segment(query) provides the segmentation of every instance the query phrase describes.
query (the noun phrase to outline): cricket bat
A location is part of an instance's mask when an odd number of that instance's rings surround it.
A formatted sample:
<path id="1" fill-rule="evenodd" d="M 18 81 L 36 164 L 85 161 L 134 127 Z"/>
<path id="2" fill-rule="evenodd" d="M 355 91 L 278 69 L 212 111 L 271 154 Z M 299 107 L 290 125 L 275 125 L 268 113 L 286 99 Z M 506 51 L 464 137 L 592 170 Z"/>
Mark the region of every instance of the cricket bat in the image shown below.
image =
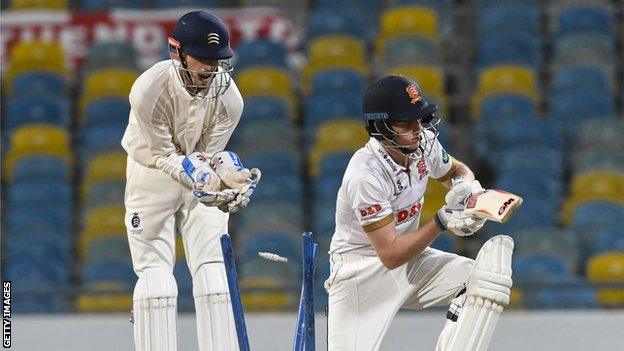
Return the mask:
<path id="1" fill-rule="evenodd" d="M 520 196 L 498 189 L 488 189 L 475 194 L 469 197 L 466 203 L 466 208 L 465 213 L 475 217 L 502 223 L 507 221 L 521 205 L 523 200 Z"/>

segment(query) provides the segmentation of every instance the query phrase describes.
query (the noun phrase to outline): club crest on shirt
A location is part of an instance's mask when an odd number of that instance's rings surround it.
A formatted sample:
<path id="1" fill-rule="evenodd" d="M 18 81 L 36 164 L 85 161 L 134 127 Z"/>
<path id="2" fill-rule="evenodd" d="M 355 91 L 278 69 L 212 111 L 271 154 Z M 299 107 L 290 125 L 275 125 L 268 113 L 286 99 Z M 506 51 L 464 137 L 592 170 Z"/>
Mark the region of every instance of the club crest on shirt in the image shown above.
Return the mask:
<path id="1" fill-rule="evenodd" d="M 141 220 L 138 212 L 134 212 L 130 220 L 130 224 L 132 228 L 130 231 L 133 234 L 140 234 L 143 230 L 142 226 L 141 225 Z"/>
<path id="2" fill-rule="evenodd" d="M 420 159 L 416 164 L 419 176 L 419 180 L 420 180 L 426 176 L 428 175 L 428 170 L 424 159 Z"/>
<path id="3" fill-rule="evenodd" d="M 414 219 L 419 215 L 422 208 L 422 205 L 420 201 L 417 202 L 409 206 L 397 210 L 396 217 L 396 223 L 397 225 L 405 223 Z"/>
<path id="4" fill-rule="evenodd" d="M 382 210 L 382 206 L 379 204 L 375 204 L 368 207 L 361 209 L 359 209 L 360 215 L 363 219 L 370 217 L 376 214 Z"/>

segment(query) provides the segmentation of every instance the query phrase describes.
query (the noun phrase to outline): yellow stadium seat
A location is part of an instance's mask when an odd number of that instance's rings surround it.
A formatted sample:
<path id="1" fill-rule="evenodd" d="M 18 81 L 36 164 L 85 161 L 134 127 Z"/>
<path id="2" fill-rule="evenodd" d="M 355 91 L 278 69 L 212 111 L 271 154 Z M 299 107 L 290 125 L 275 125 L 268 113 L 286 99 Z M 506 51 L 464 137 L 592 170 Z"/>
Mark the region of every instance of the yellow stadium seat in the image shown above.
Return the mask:
<path id="1" fill-rule="evenodd" d="M 365 145 L 369 138 L 361 122 L 352 120 L 337 120 L 324 123 L 320 126 L 316 134 L 316 139 L 315 144 L 310 154 L 310 162 L 311 172 L 314 177 L 318 174 L 320 163 L 324 156 L 330 153 L 349 150 L 355 150 Z"/>
<path id="2" fill-rule="evenodd" d="M 115 97 L 128 98 L 132 86 L 138 75 L 135 71 L 127 69 L 121 69 L 114 68 L 98 70 L 92 73 L 85 78 L 84 87 L 80 100 L 81 111 L 92 101 L 99 98 L 108 97 Z"/>
<path id="3" fill-rule="evenodd" d="M 11 10 L 66 10 L 70 7 L 68 6 L 69 0 L 11 0 L 9 8 Z"/>
<path id="4" fill-rule="evenodd" d="M 108 235 L 126 235 L 126 228 L 124 222 L 125 214 L 125 210 L 124 206 L 102 206 L 86 213 L 84 224 L 84 229 L 81 233 L 79 239 L 79 252 L 81 257 L 85 257 L 89 245 L 92 239 Z"/>
<path id="5" fill-rule="evenodd" d="M 26 72 L 37 71 L 48 71 L 62 75 L 66 75 L 67 71 L 65 65 L 65 55 L 62 47 L 59 42 L 47 42 L 39 40 L 19 42 L 12 49 L 10 57 L 10 63 L 6 70 L 4 80 L 5 87 L 10 87 L 15 76 Z"/>
<path id="6" fill-rule="evenodd" d="M 5 158 L 4 171 L 8 174 L 12 173 L 14 163 L 18 159 L 25 156 L 40 154 L 55 156 L 67 161 L 71 161 L 71 153 L 69 145 L 69 135 L 66 130 L 58 127 L 45 124 L 31 124 L 17 129 L 11 134 L 11 146 Z"/>
<path id="7" fill-rule="evenodd" d="M 292 77 L 288 71 L 279 68 L 263 67 L 255 67 L 246 69 L 239 73 L 236 81 L 243 97 L 259 95 L 270 95 L 284 98 L 294 102 L 293 88 L 294 89 Z"/>
<path id="8" fill-rule="evenodd" d="M 370 71 L 368 63 L 362 60 L 358 60 L 351 56 L 336 56 L 334 57 L 322 57 L 309 61 L 308 63 L 301 72 L 301 81 L 302 87 L 305 92 L 309 92 L 311 88 L 312 77 L 317 73 L 327 70 L 334 69 L 349 69 L 357 71 L 367 78 L 370 74 Z"/>
<path id="9" fill-rule="evenodd" d="M 593 257 L 588 261 L 587 268 L 587 272 L 588 280 L 595 283 L 624 283 L 624 252 L 615 252 L 611 253 L 604 253 Z M 613 307 L 624 307 L 624 285 L 619 288 L 616 287 L 598 288 L 598 301 L 602 306 Z"/>
<path id="10" fill-rule="evenodd" d="M 390 70 L 390 74 L 406 76 L 416 81 L 423 90 L 425 95 L 429 96 L 430 95 L 445 96 L 444 81 L 444 73 L 439 67 L 418 65 L 404 65 L 395 67 Z"/>
<path id="11" fill-rule="evenodd" d="M 118 152 L 120 153 L 113 153 L 103 154 L 96 157 L 88 162 L 86 174 L 82 186 L 85 188 L 97 182 L 111 180 L 111 181 L 120 180 L 125 180 L 127 154 Z M 83 196 L 87 194 L 83 191 Z"/>
<path id="12" fill-rule="evenodd" d="M 482 71 L 479 77 L 478 89 L 473 97 L 472 104 L 472 117 L 478 117 L 482 102 L 489 94 L 506 93 L 512 93 L 525 95 L 534 100 L 538 98 L 537 90 L 536 75 L 532 69 L 526 67 L 510 65 L 500 65 L 488 68 Z"/>
<path id="13" fill-rule="evenodd" d="M 514 287 L 511 291 L 510 298 L 510 302 L 506 309 L 522 309 L 523 294 L 522 290 L 519 288 Z"/>
<path id="14" fill-rule="evenodd" d="M 414 6 L 403 6 L 401 7 L 394 7 L 382 13 L 380 21 L 380 32 L 382 37 L 391 37 L 400 35 L 411 34 L 420 35 L 431 38 L 437 38 L 438 34 L 438 17 L 435 11 L 426 7 Z"/>
<path id="15" fill-rule="evenodd" d="M 323 57 L 352 56 L 363 61 L 366 59 L 365 43 L 363 41 L 350 36 L 342 35 L 325 35 L 315 39 L 309 44 L 308 53 L 308 59 L 312 60 Z"/>
<path id="16" fill-rule="evenodd" d="M 89 289 L 93 293 L 84 293 L 79 295 L 76 300 L 76 306 L 79 311 L 84 312 L 126 312 L 132 309 L 133 300 L 132 299 L 132 293 L 122 292 L 115 292 L 118 290 L 123 291 L 121 287 L 117 287 L 118 284 L 114 282 L 108 283 L 100 283 L 90 286 Z"/>
<path id="17" fill-rule="evenodd" d="M 275 279 L 257 277 L 259 278 L 245 278 L 241 280 L 241 286 L 242 292 L 241 297 L 245 309 L 257 311 L 280 311 L 287 310 L 295 304 L 295 299 L 293 294 L 286 292 Z"/>
<path id="18" fill-rule="evenodd" d="M 572 181 L 572 193 L 576 195 L 582 196 L 582 194 L 592 193 L 599 194 L 612 194 L 624 198 L 624 176 L 614 172 L 606 172 L 598 171 L 596 172 L 588 172 L 575 177 Z"/>

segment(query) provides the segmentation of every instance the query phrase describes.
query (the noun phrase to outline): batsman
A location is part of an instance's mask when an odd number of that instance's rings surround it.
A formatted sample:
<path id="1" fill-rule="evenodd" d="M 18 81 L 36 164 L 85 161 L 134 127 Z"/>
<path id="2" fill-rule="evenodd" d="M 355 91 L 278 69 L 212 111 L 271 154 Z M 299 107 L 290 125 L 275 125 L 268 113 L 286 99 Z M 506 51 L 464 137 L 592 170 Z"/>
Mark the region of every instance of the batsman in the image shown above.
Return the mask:
<path id="1" fill-rule="evenodd" d="M 347 166 L 337 198 L 335 231 L 330 246 L 331 273 L 324 285 L 329 295 L 328 350 L 378 350 L 395 315 L 401 308 L 418 310 L 434 306 L 449 306 L 444 327 L 434 349 L 438 351 L 463 351 L 486 350 L 501 312 L 508 303 L 512 284 L 511 271 L 512 239 L 507 236 L 496 236 L 484 243 L 475 260 L 428 247 L 441 232 L 447 231 L 459 236 L 471 236 L 482 227 L 485 220 L 468 215 L 465 211 L 468 197 L 483 190 L 468 166 L 448 154 L 437 139 L 439 118 L 435 116 L 438 106 L 428 102 L 416 82 L 403 76 L 388 76 L 378 80 L 366 89 L 363 100 L 365 127 L 371 138 L 365 146 L 355 152 Z M 426 187 L 430 176 L 450 189 L 445 198 L 446 203 L 428 223 L 418 226 Z"/>

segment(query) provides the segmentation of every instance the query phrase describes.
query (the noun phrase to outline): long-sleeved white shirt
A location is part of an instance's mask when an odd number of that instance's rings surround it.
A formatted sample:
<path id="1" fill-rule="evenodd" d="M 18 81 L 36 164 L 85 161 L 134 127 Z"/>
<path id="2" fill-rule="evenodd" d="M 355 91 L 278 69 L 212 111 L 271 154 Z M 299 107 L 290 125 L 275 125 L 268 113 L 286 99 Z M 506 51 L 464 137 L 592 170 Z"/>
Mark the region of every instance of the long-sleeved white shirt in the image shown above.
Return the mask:
<path id="1" fill-rule="evenodd" d="M 170 60 L 166 60 L 155 64 L 138 77 L 131 90 L 129 97 L 131 108 L 128 125 L 121 142 L 123 147 L 132 159 L 146 167 L 159 169 L 187 186 L 192 186 L 183 171 L 182 162 L 185 156 L 197 151 L 202 151 L 210 155 L 224 148 L 240 119 L 243 109 L 243 100 L 234 80 L 224 94 L 215 99 L 194 97 L 188 93 L 180 81 Z"/>

